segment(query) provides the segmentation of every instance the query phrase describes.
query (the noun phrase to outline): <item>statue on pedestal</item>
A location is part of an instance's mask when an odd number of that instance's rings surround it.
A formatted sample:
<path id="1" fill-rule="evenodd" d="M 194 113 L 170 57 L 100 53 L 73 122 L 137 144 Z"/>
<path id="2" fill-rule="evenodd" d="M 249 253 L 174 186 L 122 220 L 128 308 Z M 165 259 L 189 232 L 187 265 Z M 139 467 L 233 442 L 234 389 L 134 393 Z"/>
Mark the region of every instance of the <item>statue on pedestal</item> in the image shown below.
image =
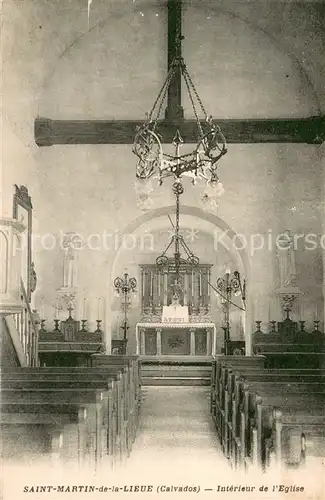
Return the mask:
<path id="1" fill-rule="evenodd" d="M 74 282 L 75 280 L 75 258 L 74 251 L 70 246 L 65 249 L 64 261 L 63 270 L 63 287 L 68 288 L 73 288 L 75 284 Z"/>
<path id="2" fill-rule="evenodd" d="M 292 234 L 289 230 L 285 230 L 280 236 L 277 241 L 277 256 L 279 271 L 280 287 L 276 292 L 280 298 L 283 310 L 287 319 L 289 319 L 289 314 L 292 310 L 293 304 L 302 293 L 296 284 L 297 273 L 296 272 L 294 241 Z"/>
<path id="3" fill-rule="evenodd" d="M 296 270 L 294 250 L 294 241 L 291 233 L 288 229 L 277 239 L 277 256 L 279 272 L 280 284 L 280 288 L 292 287 L 296 287 Z"/>
<path id="4" fill-rule="evenodd" d="M 79 237 L 74 233 L 68 233 L 64 235 L 63 244 L 64 253 L 63 270 L 63 288 L 67 288 L 71 289 L 77 287 L 77 252 L 81 247 L 82 243 Z"/>

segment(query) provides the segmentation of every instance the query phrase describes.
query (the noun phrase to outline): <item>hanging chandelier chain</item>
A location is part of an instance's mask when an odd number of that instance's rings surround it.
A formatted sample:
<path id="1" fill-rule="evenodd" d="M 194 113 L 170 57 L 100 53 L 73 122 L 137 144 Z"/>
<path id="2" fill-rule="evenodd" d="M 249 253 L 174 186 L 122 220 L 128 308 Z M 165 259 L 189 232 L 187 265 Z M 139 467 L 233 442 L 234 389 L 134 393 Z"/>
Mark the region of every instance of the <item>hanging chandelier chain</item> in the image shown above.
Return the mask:
<path id="1" fill-rule="evenodd" d="M 161 88 L 156 99 L 150 112 L 148 117 L 148 121 L 153 121 L 153 115 L 156 108 L 158 106 L 158 110 L 157 115 L 154 121 L 154 125 L 153 129 L 155 129 L 156 123 L 161 113 L 163 104 L 166 98 L 169 86 L 173 76 L 174 72 L 174 68 L 172 65 L 167 75 L 166 79 Z M 158 104 L 159 102 L 159 107 Z"/>
<path id="2" fill-rule="evenodd" d="M 198 128 L 202 137 L 203 136 L 203 132 L 201 124 L 197 112 L 192 94 L 190 88 L 188 80 L 189 75 L 188 75 L 187 71 L 183 73 L 185 83 L 186 83 L 187 88 L 188 92 L 192 105 L 193 110 L 196 118 Z M 205 114 L 205 109 L 204 112 Z"/>
<path id="3" fill-rule="evenodd" d="M 179 226 L 180 206 L 180 202 L 179 200 L 180 194 L 179 190 L 175 189 L 176 199 L 176 213 L 175 234 L 175 267 L 176 277 L 177 283 L 179 280 L 180 263 L 179 242 Z"/>
<path id="4" fill-rule="evenodd" d="M 198 93 L 191 77 L 185 65 L 184 66 L 184 71 L 183 75 L 186 76 L 194 94 L 200 106 L 205 118 L 208 116 L 202 101 Z M 189 88 L 188 86 L 189 93 L 191 93 Z"/>
<path id="5" fill-rule="evenodd" d="M 157 119 L 158 120 L 161 114 L 163 105 L 166 100 L 167 95 L 169 87 L 175 73 L 175 67 L 172 66 L 169 71 L 165 87 L 163 95 L 161 99 L 158 111 L 156 121 Z M 156 122 L 153 130 L 155 130 L 155 127 L 157 123 L 157 121 Z"/>
<path id="6" fill-rule="evenodd" d="M 176 224 L 175 231 L 177 240 L 178 242 L 179 234 L 179 221 L 180 209 L 179 196 L 180 196 L 178 192 L 176 194 Z"/>

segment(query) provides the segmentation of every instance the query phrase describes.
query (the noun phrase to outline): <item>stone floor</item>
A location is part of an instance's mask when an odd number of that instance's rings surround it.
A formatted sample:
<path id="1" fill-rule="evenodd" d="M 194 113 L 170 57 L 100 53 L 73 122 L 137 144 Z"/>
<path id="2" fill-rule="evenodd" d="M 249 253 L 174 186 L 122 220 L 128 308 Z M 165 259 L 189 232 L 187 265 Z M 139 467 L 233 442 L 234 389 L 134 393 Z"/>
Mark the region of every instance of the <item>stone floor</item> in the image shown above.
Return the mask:
<path id="1" fill-rule="evenodd" d="M 209 387 L 183 387 L 153 386 L 151 387 L 143 387 L 141 418 L 137 436 L 131 456 L 126 467 L 129 473 L 142 474 L 145 470 L 145 475 L 151 474 L 158 476 L 162 474 L 170 479 L 175 475 L 179 478 L 183 473 L 188 479 L 194 472 L 197 479 L 199 468 L 200 476 L 215 475 L 217 471 L 224 470 L 229 472 L 228 464 L 220 449 L 213 422 L 209 413 Z"/>

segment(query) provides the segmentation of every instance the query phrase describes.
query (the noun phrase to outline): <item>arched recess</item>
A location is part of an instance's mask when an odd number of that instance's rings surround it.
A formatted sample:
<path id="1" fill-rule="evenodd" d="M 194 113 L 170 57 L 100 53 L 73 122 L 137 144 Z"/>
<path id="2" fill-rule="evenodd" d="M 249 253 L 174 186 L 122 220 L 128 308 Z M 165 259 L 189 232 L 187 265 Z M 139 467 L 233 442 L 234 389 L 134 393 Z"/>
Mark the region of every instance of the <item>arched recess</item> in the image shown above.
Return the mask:
<path id="1" fill-rule="evenodd" d="M 216 215 L 204 211 L 199 208 L 190 206 L 182 206 L 180 211 L 181 221 L 181 226 L 186 227 L 191 219 L 196 219 L 198 226 L 204 232 L 215 232 L 217 237 L 218 245 L 223 246 L 232 257 L 237 269 L 249 284 L 250 274 L 250 262 L 247 251 L 242 245 L 238 245 L 237 241 L 238 235 L 226 222 Z M 113 285 L 114 278 L 123 272 L 124 264 L 121 258 L 123 248 L 123 241 L 131 235 L 135 235 L 140 231 L 146 231 L 150 223 L 154 223 L 156 229 L 168 224 L 168 215 L 174 216 L 175 206 L 169 206 L 156 209 L 144 214 L 129 224 L 120 232 L 119 245 L 116 251 L 115 256 L 111 264 L 109 282 Z M 251 302 L 248 294 L 247 301 L 247 309 L 244 315 L 244 332 L 246 344 L 246 354 L 251 355 L 251 341 L 252 323 Z M 112 318 L 113 313 L 112 308 L 113 301 L 111 299 L 108 305 L 108 317 Z M 107 326 L 107 330 L 111 333 L 111 324 Z M 109 297 L 113 296 L 113 286 Z M 107 344 L 110 345 L 110 338 L 107 338 Z M 161 253 L 165 248 L 161 248 Z M 167 246 L 168 240 L 165 241 Z"/>

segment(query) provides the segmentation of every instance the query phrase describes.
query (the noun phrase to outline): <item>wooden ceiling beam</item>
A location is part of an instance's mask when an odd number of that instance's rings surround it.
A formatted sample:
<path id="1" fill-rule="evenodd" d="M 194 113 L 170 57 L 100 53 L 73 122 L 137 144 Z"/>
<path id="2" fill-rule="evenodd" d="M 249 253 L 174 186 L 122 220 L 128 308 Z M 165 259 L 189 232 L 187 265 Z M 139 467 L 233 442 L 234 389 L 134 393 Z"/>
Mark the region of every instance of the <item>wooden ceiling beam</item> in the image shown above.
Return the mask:
<path id="1" fill-rule="evenodd" d="M 228 143 L 295 143 L 322 144 L 325 139 L 325 115 L 306 118 L 282 119 L 228 119 L 214 120 L 220 127 Z M 138 126 L 142 125 L 143 121 L 137 120 L 55 120 L 40 117 L 35 120 L 35 142 L 39 147 L 63 144 L 132 144 Z M 176 129 L 178 128 L 185 143 L 196 143 L 198 139 L 196 120 L 163 120 L 159 122 L 158 130 L 164 138 L 164 143 L 171 143 L 175 134 Z"/>

